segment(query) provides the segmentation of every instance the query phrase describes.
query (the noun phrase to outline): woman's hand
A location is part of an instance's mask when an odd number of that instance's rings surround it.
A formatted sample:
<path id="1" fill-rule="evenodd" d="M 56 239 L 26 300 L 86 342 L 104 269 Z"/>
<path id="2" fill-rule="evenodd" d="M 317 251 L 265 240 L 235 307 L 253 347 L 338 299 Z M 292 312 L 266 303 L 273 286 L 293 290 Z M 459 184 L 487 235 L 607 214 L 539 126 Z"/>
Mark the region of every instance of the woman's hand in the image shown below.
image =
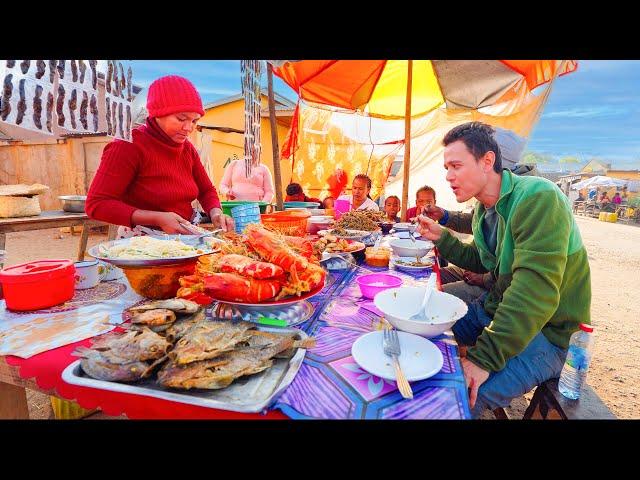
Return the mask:
<path id="1" fill-rule="evenodd" d="M 222 210 L 218 208 L 213 208 L 210 212 L 211 223 L 218 228 L 220 228 L 225 232 L 234 230 L 235 226 L 234 220 L 230 217 L 222 213 Z"/>
<path id="2" fill-rule="evenodd" d="M 139 209 L 134 211 L 131 217 L 131 221 L 132 225 L 155 226 L 160 227 L 165 233 L 174 234 L 190 234 L 192 233 L 181 225 L 190 223 L 175 212 L 168 212 L 152 211 Z"/>
<path id="3" fill-rule="evenodd" d="M 226 196 L 228 201 L 232 201 L 236 199 L 237 198 L 233 192 L 232 190 L 229 190 Z"/>
<path id="4" fill-rule="evenodd" d="M 423 215 L 417 217 L 418 222 L 418 226 L 417 230 L 421 235 L 429 240 L 436 241 L 440 239 L 443 230 L 441 226 L 436 222 L 430 218 Z"/>
<path id="5" fill-rule="evenodd" d="M 156 217 L 155 224 L 161 228 L 165 233 L 172 234 L 183 234 L 190 235 L 193 233 L 182 225 L 191 223 L 174 212 L 156 212 Z"/>

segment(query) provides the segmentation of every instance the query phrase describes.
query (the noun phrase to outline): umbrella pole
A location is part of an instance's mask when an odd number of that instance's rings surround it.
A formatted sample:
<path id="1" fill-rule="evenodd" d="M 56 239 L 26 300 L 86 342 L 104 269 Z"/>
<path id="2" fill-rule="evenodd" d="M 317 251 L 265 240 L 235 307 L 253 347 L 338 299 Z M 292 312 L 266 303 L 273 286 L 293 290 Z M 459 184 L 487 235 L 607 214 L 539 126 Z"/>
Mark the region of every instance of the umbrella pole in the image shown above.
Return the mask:
<path id="1" fill-rule="evenodd" d="M 405 116 L 405 146 L 403 163 L 404 169 L 403 182 L 402 201 L 401 218 L 403 221 L 407 221 L 406 215 L 408 203 L 408 190 L 409 182 L 410 160 L 410 149 L 411 127 L 411 105 L 412 83 L 412 60 L 408 60 L 406 105 Z"/>
<path id="2" fill-rule="evenodd" d="M 283 210 L 282 184 L 281 176 L 279 148 L 277 133 L 277 128 L 275 112 L 275 104 L 273 88 L 273 67 L 270 62 L 267 62 L 268 94 L 269 115 L 270 123 L 272 145 L 273 157 L 274 183 L 276 202 L 276 208 L 279 212 Z"/>

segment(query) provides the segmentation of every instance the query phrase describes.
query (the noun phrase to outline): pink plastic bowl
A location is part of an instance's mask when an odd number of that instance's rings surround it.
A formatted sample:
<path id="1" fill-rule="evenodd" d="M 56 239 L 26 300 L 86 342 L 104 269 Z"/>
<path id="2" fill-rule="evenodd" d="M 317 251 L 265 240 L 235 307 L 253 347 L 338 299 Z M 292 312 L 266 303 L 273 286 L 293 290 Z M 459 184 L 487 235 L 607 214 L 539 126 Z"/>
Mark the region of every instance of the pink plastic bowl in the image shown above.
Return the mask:
<path id="1" fill-rule="evenodd" d="M 361 291 L 362 297 L 373 299 L 378 293 L 391 288 L 401 287 L 403 280 L 393 275 L 379 273 L 360 276 L 356 279 L 357 282 Z"/>

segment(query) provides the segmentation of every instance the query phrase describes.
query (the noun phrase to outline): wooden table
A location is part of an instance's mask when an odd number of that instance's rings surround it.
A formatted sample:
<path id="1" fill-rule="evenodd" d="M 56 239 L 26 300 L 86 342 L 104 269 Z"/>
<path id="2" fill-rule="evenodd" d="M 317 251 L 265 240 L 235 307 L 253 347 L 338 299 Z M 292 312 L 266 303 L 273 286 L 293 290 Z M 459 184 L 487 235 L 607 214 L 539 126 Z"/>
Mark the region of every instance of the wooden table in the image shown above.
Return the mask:
<path id="1" fill-rule="evenodd" d="M 81 226 L 83 227 L 78 248 L 77 257 L 79 261 L 84 259 L 87 244 L 89 229 L 91 226 L 102 225 L 109 225 L 103 222 L 90 219 L 86 213 L 71 213 L 60 210 L 55 211 L 43 211 L 40 215 L 36 216 L 12 218 L 4 218 L 0 219 L 0 250 L 5 250 L 6 233 L 45 229 L 52 228 Z M 115 239 L 115 226 L 110 225 L 109 231 L 109 240 Z"/>
<path id="2" fill-rule="evenodd" d="M 44 392 L 36 383 L 34 379 L 24 380 L 19 376 L 18 369 L 7 364 L 4 357 L 0 357 L 0 419 L 29 419 L 29 415 L 28 406 L 25 388 L 46 393 L 52 394 L 55 392 Z"/>

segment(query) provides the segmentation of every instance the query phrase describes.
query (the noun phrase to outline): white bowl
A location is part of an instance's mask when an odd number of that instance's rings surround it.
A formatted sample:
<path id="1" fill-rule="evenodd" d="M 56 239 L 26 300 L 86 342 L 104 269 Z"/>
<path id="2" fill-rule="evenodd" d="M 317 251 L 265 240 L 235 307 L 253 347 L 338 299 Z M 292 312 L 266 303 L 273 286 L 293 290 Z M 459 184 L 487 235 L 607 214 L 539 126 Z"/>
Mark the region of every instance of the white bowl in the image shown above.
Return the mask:
<path id="1" fill-rule="evenodd" d="M 431 241 L 417 240 L 413 243 L 411 239 L 398 238 L 391 241 L 389 244 L 396 256 L 403 257 L 415 257 L 417 256 L 422 257 L 426 255 L 430 252 L 434 245 Z"/>
<path id="2" fill-rule="evenodd" d="M 465 302 L 451 294 L 434 290 L 431 294 L 427 307 L 426 317 L 415 319 L 408 318 L 418 307 L 423 298 L 425 291 L 425 287 L 415 287 L 403 286 L 382 291 L 375 296 L 374 301 L 375 306 L 383 313 L 385 318 L 395 327 L 399 330 L 423 336 L 428 338 L 438 336 L 451 328 L 455 322 L 467 313 L 468 308 Z"/>
<path id="3" fill-rule="evenodd" d="M 411 232 L 415 232 L 417 228 L 417 225 L 412 223 L 404 222 L 394 223 L 393 228 L 396 232 L 405 231 Z"/>

